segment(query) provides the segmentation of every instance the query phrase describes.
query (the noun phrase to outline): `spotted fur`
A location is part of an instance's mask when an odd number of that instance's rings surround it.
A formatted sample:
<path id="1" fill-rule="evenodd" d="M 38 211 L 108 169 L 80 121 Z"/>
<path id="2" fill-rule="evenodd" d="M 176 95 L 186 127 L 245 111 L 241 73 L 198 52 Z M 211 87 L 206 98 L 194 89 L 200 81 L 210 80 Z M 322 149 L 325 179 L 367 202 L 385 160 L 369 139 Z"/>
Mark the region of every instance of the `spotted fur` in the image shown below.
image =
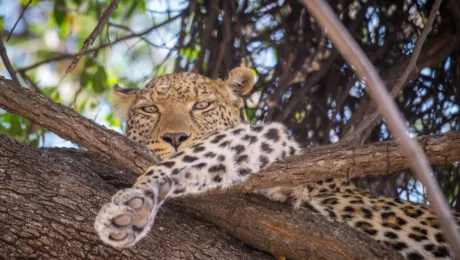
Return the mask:
<path id="1" fill-rule="evenodd" d="M 209 79 L 196 74 L 188 73 L 167 75 L 154 79 L 141 91 L 115 89 L 122 113 L 128 115 L 127 133 L 130 138 L 142 143 L 158 154 L 164 160 L 157 165 L 150 167 L 137 181 L 133 188 L 122 190 L 113 196 L 112 202 L 103 206 L 95 221 L 95 228 L 103 242 L 116 247 L 127 247 L 133 245 L 147 234 L 161 205 L 167 198 L 202 193 L 212 189 L 228 187 L 237 182 L 243 181 L 252 173 L 257 173 L 274 162 L 298 153 L 298 145 L 289 136 L 284 126 L 280 124 L 251 125 L 240 123 L 239 109 L 242 105 L 242 96 L 251 90 L 253 82 L 252 72 L 244 67 L 231 71 L 227 81 Z M 451 253 L 439 228 L 439 222 L 427 206 L 387 197 L 375 197 L 357 188 L 346 179 L 329 179 L 296 187 L 279 187 L 257 191 L 274 200 L 291 203 L 296 207 L 306 207 L 325 216 L 331 220 L 342 222 L 384 243 L 409 259 L 452 259 Z M 148 109 L 139 110 L 147 105 Z"/>

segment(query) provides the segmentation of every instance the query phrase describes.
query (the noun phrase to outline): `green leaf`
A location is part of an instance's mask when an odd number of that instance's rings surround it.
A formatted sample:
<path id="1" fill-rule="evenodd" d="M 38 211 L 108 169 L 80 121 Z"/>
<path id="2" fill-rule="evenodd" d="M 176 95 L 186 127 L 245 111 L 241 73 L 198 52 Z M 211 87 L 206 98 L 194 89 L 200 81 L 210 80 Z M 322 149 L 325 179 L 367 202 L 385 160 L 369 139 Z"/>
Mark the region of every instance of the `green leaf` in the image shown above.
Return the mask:
<path id="1" fill-rule="evenodd" d="M 55 0 L 54 11 L 53 13 L 55 21 L 56 21 L 57 25 L 62 26 L 60 25 L 64 22 L 66 15 L 66 5 L 65 0 Z"/>
<path id="2" fill-rule="evenodd" d="M 8 133 L 12 136 L 17 137 L 21 137 L 19 136 L 23 135 L 23 131 L 21 123 L 21 119 L 19 116 L 15 115 L 11 115 L 10 120 L 10 127 Z"/>
<path id="3" fill-rule="evenodd" d="M 138 5 L 140 1 L 133 1 L 131 5 L 126 14 L 127 19 L 128 18 L 132 18 L 131 17 L 136 9 L 136 8 Z"/>
<path id="4" fill-rule="evenodd" d="M 49 50 L 39 50 L 35 52 L 35 56 L 36 55 L 38 59 L 49 59 L 57 56 L 62 55 L 62 52 L 60 52 Z"/>
<path id="5" fill-rule="evenodd" d="M 77 111 L 78 113 L 82 113 L 88 101 L 88 99 L 84 99 L 77 107 Z"/>
<path id="6" fill-rule="evenodd" d="M 115 118 L 113 114 L 108 114 L 110 115 L 105 116 L 105 120 L 113 127 L 121 127 L 121 121 Z"/>
<path id="7" fill-rule="evenodd" d="M 94 83 L 93 88 L 96 93 L 101 93 L 105 90 L 107 79 L 107 74 L 105 70 L 102 66 L 98 66 L 98 68 L 94 76 Z"/>
<path id="8" fill-rule="evenodd" d="M 65 39 L 69 36 L 70 28 L 70 22 L 66 21 L 65 21 L 65 20 L 69 20 L 65 18 L 64 21 L 61 25 L 60 23 L 59 32 L 59 34 L 58 34 L 61 39 Z"/>
<path id="9" fill-rule="evenodd" d="M 29 0 L 20 0 L 19 2 L 22 6 L 26 6 L 29 2 Z M 37 5 L 40 1 L 41 0 L 33 0 L 31 3 L 32 7 L 33 6 Z"/>
<path id="10" fill-rule="evenodd" d="M 72 2 L 76 4 L 78 6 L 80 6 L 82 4 L 82 0 L 72 0 Z"/>
<path id="11" fill-rule="evenodd" d="M 180 53 L 183 56 L 189 59 L 193 59 L 197 57 L 200 49 L 199 45 L 198 47 L 194 48 L 188 47 L 184 49 L 181 50 Z"/>
<path id="12" fill-rule="evenodd" d="M 35 139 L 28 140 L 28 145 L 32 147 L 37 148 L 39 145 L 39 139 L 37 138 L 33 138 Z"/>
<path id="13" fill-rule="evenodd" d="M 246 108 L 246 114 L 249 119 L 253 118 L 255 115 L 255 109 L 253 108 Z"/>
<path id="14" fill-rule="evenodd" d="M 91 87 L 93 84 L 93 76 L 95 72 L 95 65 L 92 59 L 91 58 L 87 58 L 85 59 L 84 68 L 85 68 L 82 72 L 81 76 L 80 77 L 80 83 L 83 88 L 87 87 Z"/>

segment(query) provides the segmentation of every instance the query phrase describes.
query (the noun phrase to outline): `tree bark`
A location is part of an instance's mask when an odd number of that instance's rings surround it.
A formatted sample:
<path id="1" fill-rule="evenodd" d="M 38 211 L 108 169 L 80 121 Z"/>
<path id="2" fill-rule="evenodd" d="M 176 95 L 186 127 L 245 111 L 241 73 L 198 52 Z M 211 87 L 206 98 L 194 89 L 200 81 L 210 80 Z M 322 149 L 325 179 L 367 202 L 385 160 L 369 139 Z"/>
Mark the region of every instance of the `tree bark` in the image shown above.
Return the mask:
<path id="1" fill-rule="evenodd" d="M 109 162 L 118 168 L 140 174 L 149 166 L 154 164 L 159 161 L 154 154 L 141 144 L 132 141 L 118 133 L 100 126 L 93 121 L 81 116 L 70 108 L 54 102 L 38 93 L 31 91 L 16 84 L 12 81 L 0 77 L 0 107 L 9 112 L 20 115 L 34 123 L 45 127 L 59 136 L 64 139 L 69 140 L 90 151 L 98 153 L 104 161 Z"/>
<path id="2" fill-rule="evenodd" d="M 110 183 L 120 186 L 129 186 L 135 179 L 135 175 L 128 175 L 117 169 L 103 163 L 98 155 L 71 149 L 33 149 L 19 145 L 0 134 L 0 259 L 119 259 L 274 259 L 271 255 L 253 249 L 230 237 L 216 227 L 178 212 L 174 207 L 163 207 L 149 236 L 135 247 L 121 250 L 103 245 L 93 230 L 95 216 L 103 203 L 107 202 L 116 190 Z"/>
<path id="3" fill-rule="evenodd" d="M 136 178 L 103 163 L 97 154 L 70 149 L 33 149 L 14 143 L 4 136 L 0 136 L 0 235 L 0 256 L 10 259 L 29 257 L 36 258 L 80 259 L 125 259 L 274 259 L 269 255 L 253 249 L 226 235 L 218 229 L 195 218 L 191 218 L 184 213 L 192 209 L 195 215 L 212 221 L 230 233 L 249 243 L 292 259 L 304 259 L 308 256 L 312 259 L 399 259 L 399 255 L 371 238 L 347 226 L 327 220 L 323 217 L 304 209 L 299 210 L 256 196 L 237 194 L 209 195 L 173 201 L 162 209 L 148 237 L 133 248 L 119 250 L 103 245 L 99 240 L 92 227 L 94 219 L 101 205 L 109 200 L 111 194 L 115 192 L 113 185 L 119 187 L 129 186 Z"/>
<path id="4" fill-rule="evenodd" d="M 326 221 L 323 217 L 304 210 L 292 211 L 289 206 L 281 205 L 247 195 L 216 195 L 212 196 L 208 194 L 197 199 L 181 200 L 180 204 L 171 203 L 164 209 L 163 218 L 166 222 L 172 217 L 174 224 L 164 225 L 172 228 L 167 230 L 168 235 L 177 231 L 173 209 L 184 208 L 190 209 L 221 227 L 231 234 L 254 247 L 278 255 L 282 254 L 293 259 L 303 259 L 307 255 L 313 259 L 328 259 L 359 258 L 372 259 L 390 257 L 397 257 L 392 250 L 382 247 L 372 239 L 362 240 L 365 236 L 342 224 Z M 42 125 L 100 155 L 97 163 L 111 163 L 118 167 L 121 162 L 113 161 L 123 157 L 134 158 L 135 163 L 131 162 L 120 167 L 138 173 L 150 164 L 149 153 L 125 137 L 100 127 L 92 121 L 78 115 L 70 109 L 57 104 L 26 89 L 13 85 L 10 80 L 0 80 L 0 106 L 8 111 L 22 115 L 38 124 Z M 397 165 L 393 168 L 385 167 L 386 171 L 400 169 L 397 167 L 406 167 L 404 163 L 395 163 L 404 161 L 399 150 L 388 143 L 379 145 L 384 150 L 383 155 L 369 148 L 365 150 L 350 150 L 340 151 L 335 154 L 319 148 L 316 157 L 314 151 L 310 150 L 308 155 L 294 158 L 288 163 L 275 165 L 263 173 L 264 179 L 258 187 L 265 185 L 275 186 L 281 183 L 290 184 L 304 183 L 303 178 L 313 181 L 307 174 L 313 174 L 313 179 L 322 179 L 336 175 L 345 177 L 348 173 L 365 174 L 370 170 L 382 170 L 382 168 L 371 168 L 378 161 L 380 166 Z M 63 186 L 69 189 L 66 183 L 69 169 L 84 169 L 80 174 L 74 171 L 74 175 L 85 179 L 78 184 L 88 191 L 95 190 L 106 193 L 97 196 L 91 195 L 83 196 L 101 200 L 92 204 L 91 213 L 95 214 L 102 203 L 108 201 L 108 194 L 115 190 L 102 185 L 102 180 L 98 180 L 99 185 L 94 185 L 94 181 L 87 176 L 92 171 L 90 166 L 82 167 L 76 163 L 63 169 L 49 169 L 50 173 L 46 174 L 47 169 L 42 171 L 42 175 L 60 176 L 65 172 L 62 185 L 55 179 L 53 187 Z M 105 171 L 98 171 L 99 176 L 108 183 L 112 183 L 118 188 L 129 186 L 135 180 L 133 175 L 124 176 L 125 181 L 115 178 L 112 171 L 121 176 L 121 171 L 112 168 Z M 180 247 L 170 247 L 167 242 L 162 242 L 163 236 L 155 233 L 161 225 L 157 223 L 153 231 L 153 238 L 145 242 L 155 248 L 160 244 L 166 246 L 160 252 L 182 250 Z M 199 241 L 211 237 L 205 232 L 189 232 Z M 87 229 L 91 231 L 94 216 L 90 217 L 84 216 Z M 54 190 L 52 197 L 67 196 L 64 189 Z M 22 185 L 18 183 L 5 186 L 9 190 L 14 190 Z M 449 157 L 444 154 L 442 158 L 453 159 L 458 153 L 452 153 L 448 148 Z M 313 167 L 322 174 L 316 174 L 303 167 Z M 258 183 L 256 174 L 248 183 Z M 15 218 L 15 212 L 6 214 L 10 219 Z M 394 156 L 388 156 L 388 151 L 394 148 Z M 87 142 L 85 138 L 93 141 L 103 137 L 103 141 Z M 359 161 L 369 167 L 357 167 Z M 329 168 L 325 171 L 325 165 L 335 165 L 335 168 Z M 43 161 L 61 162 L 57 159 L 47 159 Z M 33 183 L 28 185 L 33 188 L 42 184 Z M 290 172 L 285 171 L 289 166 L 296 170 Z M 137 160 L 139 154 L 148 159 Z M 350 234 L 357 240 L 352 244 Z M 276 184 L 272 185 L 266 183 L 274 180 Z M 193 254 L 193 247 L 186 243 Z M 37 166 L 33 162 L 28 165 Z M 370 158 L 376 159 L 369 163 Z M 74 194 L 80 194 L 77 189 Z M 338 232 L 341 228 L 346 231 Z M 193 245 L 199 243 L 194 240 Z M 318 246 L 321 241 L 323 247 Z M 32 161 L 34 157 L 28 156 Z M 37 212 L 44 211 L 39 208 Z M 294 180 L 287 183 L 286 180 Z M 339 173 L 329 172 L 331 170 Z M 181 205 L 175 207 L 170 205 Z"/>
<path id="5" fill-rule="evenodd" d="M 111 163 L 118 167 L 120 163 L 117 158 L 129 158 L 130 163 L 119 167 L 138 173 L 154 160 L 145 149 L 132 142 L 125 137 L 103 128 L 69 109 L 5 80 L 0 80 L 0 107 L 23 116 L 99 154 L 90 156 L 86 153 L 59 149 L 43 150 L 20 148 L 2 139 L 4 153 L 0 169 L 5 179 L 0 186 L 4 191 L 0 199 L 3 223 L 13 223 L 3 230 L 3 243 L 0 250 L 10 255 L 26 256 L 36 248 L 64 257 L 71 252 L 91 255 L 96 244 L 99 251 L 93 255 L 103 254 L 128 257 L 139 250 L 139 257 L 154 257 L 189 258 L 193 256 L 227 259 L 253 257 L 251 253 L 232 245 L 236 243 L 215 229 L 177 213 L 178 209 L 190 209 L 221 227 L 234 236 L 255 248 L 294 259 L 303 259 L 307 257 L 314 259 L 394 259 L 400 256 L 375 241 L 342 224 L 328 221 L 322 216 L 303 210 L 293 211 L 290 207 L 249 195 L 236 194 L 214 195 L 208 194 L 199 198 L 178 200 L 165 206 L 149 237 L 137 247 L 122 252 L 102 246 L 91 232 L 94 216 L 101 206 L 115 190 L 108 183 L 118 188 L 130 186 L 135 177 L 105 165 Z M 295 184 L 335 176 L 354 176 L 372 171 L 387 172 L 407 167 L 395 143 L 387 142 L 355 150 L 327 151 L 323 148 L 309 150 L 308 155 L 294 158 L 287 163 L 275 165 L 260 175 L 264 178 L 259 183 L 257 174 L 248 182 L 253 188 L 238 188 L 245 191 L 282 184 Z M 458 159 L 458 136 L 445 140 L 446 136 L 439 136 L 447 146 L 434 145 L 430 156 L 443 163 Z M 28 229 L 35 237 L 22 236 L 22 228 L 31 220 L 35 221 Z M 80 248 L 76 250 L 71 242 L 62 242 L 66 234 L 69 241 L 79 241 Z M 43 236 L 53 243 L 46 245 L 43 241 L 32 242 Z M 64 229 L 61 235 L 55 233 L 53 225 Z M 216 241 L 216 249 L 203 241 Z M 59 216 L 44 218 L 52 213 Z M 217 250 L 221 255 L 207 252 Z M 102 140 L 89 143 L 86 139 L 91 140 Z M 143 156 L 141 161 L 137 158 L 139 154 Z M 272 181 L 276 184 L 266 184 Z M 200 247 L 204 243 L 205 249 Z"/>
<path id="6" fill-rule="evenodd" d="M 285 162 L 275 164 L 259 174 L 251 176 L 248 181 L 234 185 L 229 192 L 246 192 L 276 186 L 289 186 L 317 181 L 334 177 L 352 178 L 372 174 L 388 174 L 405 169 L 410 168 L 409 162 L 401 149 L 395 141 L 387 141 L 366 145 L 356 149 L 352 148 L 342 149 L 338 146 L 334 145 L 304 149 L 304 155 L 288 158 Z M 460 161 L 460 132 L 451 132 L 446 134 L 426 136 L 422 136 L 417 138 L 425 153 L 431 165 L 443 165 L 455 162 Z"/>
<path id="7" fill-rule="evenodd" d="M 20 115 L 39 125 L 47 128 L 65 139 L 70 140 L 87 149 L 98 153 L 104 161 L 121 169 L 139 174 L 158 160 L 144 147 L 113 131 L 100 126 L 91 120 L 81 116 L 71 109 L 56 103 L 34 92 L 16 85 L 10 80 L 0 79 L 0 107 L 9 112 Z M 259 189 L 281 186 L 289 186 L 307 183 L 333 177 L 346 177 L 351 178 L 371 174 L 387 174 L 410 167 L 402 151 L 394 141 L 388 141 L 364 146 L 356 149 L 342 149 L 335 145 L 308 149 L 304 150 L 304 155 L 293 157 L 282 163 L 276 164 L 264 171 L 256 175 L 252 175 L 246 182 L 237 184 L 232 188 L 222 192 L 249 192 Z M 454 132 L 445 135 L 427 136 L 419 138 L 431 164 L 447 164 L 460 160 L 460 132 Z"/>

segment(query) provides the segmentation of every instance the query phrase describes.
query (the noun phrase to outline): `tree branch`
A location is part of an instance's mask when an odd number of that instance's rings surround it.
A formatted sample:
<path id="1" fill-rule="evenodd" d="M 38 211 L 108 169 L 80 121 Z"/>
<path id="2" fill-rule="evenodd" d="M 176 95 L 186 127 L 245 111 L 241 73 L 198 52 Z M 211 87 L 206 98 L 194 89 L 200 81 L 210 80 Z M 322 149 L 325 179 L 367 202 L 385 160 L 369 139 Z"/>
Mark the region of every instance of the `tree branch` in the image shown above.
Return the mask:
<path id="1" fill-rule="evenodd" d="M 107 8 L 103 13 L 101 18 L 99 19 L 98 23 L 95 28 L 85 41 L 81 49 L 75 56 L 71 63 L 66 70 L 66 74 L 72 72 L 85 52 L 86 52 L 89 46 L 93 44 L 95 40 L 100 33 L 104 27 L 104 26 L 108 21 L 111 15 L 118 6 L 120 0 L 113 0 Z"/>
<path id="2" fill-rule="evenodd" d="M 276 256 L 284 256 L 288 259 L 335 259 L 339 260 L 348 259 L 404 259 L 400 254 L 369 237 L 346 225 L 329 220 L 322 215 L 313 212 L 305 208 L 295 209 L 287 205 L 271 201 L 261 196 L 237 194 L 228 194 L 212 195 L 208 194 L 194 198 L 180 200 L 178 204 L 183 208 L 197 212 L 199 216 L 216 224 L 232 235 L 246 243 L 271 252 Z"/>
<path id="3" fill-rule="evenodd" d="M 111 163 L 121 169 L 134 172 L 140 174 L 150 165 L 152 165 L 159 161 L 148 149 L 140 144 L 133 142 L 124 136 L 114 131 L 103 128 L 99 126 L 93 121 L 85 118 L 81 116 L 72 109 L 62 105 L 58 104 L 43 96 L 25 88 L 22 88 L 8 80 L 0 79 L 0 107 L 9 112 L 23 116 L 36 124 L 41 125 L 55 133 L 66 140 L 70 140 L 83 147 L 91 151 L 99 153 L 102 157 Z"/>
<path id="4" fill-rule="evenodd" d="M 111 184 L 118 186 L 130 186 L 136 176 L 126 174 L 115 168 L 103 163 L 97 154 L 73 149 L 35 149 L 20 145 L 0 134 L 0 258 L 15 259 L 163 259 L 261 259 L 269 260 L 274 258 L 270 255 L 253 249 L 230 237 L 216 227 L 179 212 L 177 206 L 162 207 L 162 211 L 156 219 L 156 224 L 145 240 L 132 248 L 120 250 L 104 245 L 93 230 L 93 223 L 100 206 L 107 201 L 116 190 Z"/>
<path id="5" fill-rule="evenodd" d="M 327 255 L 332 257 L 327 259 L 343 259 L 344 255 L 357 258 L 364 254 L 371 259 L 380 259 L 383 254 L 389 259 L 398 256 L 392 249 L 380 247 L 377 242 L 371 239 L 366 239 L 361 235 L 356 236 L 357 249 L 350 247 L 348 243 L 350 234 L 358 234 L 355 230 L 343 224 L 326 221 L 323 216 L 313 216 L 311 212 L 306 211 L 291 211 L 289 205 L 280 205 L 272 209 L 269 201 L 263 203 L 258 199 L 256 204 L 248 202 L 242 205 L 240 201 L 254 197 L 249 195 L 228 195 L 217 197 L 208 194 L 196 201 L 192 199 L 183 200 L 188 208 L 198 212 L 223 228 L 231 234 L 252 246 L 279 255 L 281 251 L 286 257 L 303 259 L 307 255 L 300 255 L 308 252 L 311 257 L 318 253 L 318 257 Z M 113 131 L 105 129 L 75 113 L 70 109 L 55 103 L 27 89 L 17 87 L 9 80 L 0 80 L 0 106 L 10 112 L 19 114 L 61 135 L 79 143 L 87 149 L 99 153 L 102 161 L 135 172 L 150 165 L 147 159 L 151 156 L 145 149 L 138 148 L 135 143 Z M 134 181 L 134 177 L 121 183 L 110 174 L 105 173 L 100 177 L 116 184 L 119 188 L 128 186 Z M 313 223 L 313 226 L 324 223 L 314 231 L 307 226 L 299 227 L 304 220 L 308 220 L 305 225 Z M 247 216 L 254 216 L 254 210 L 262 212 L 260 207 L 266 207 L 264 215 L 247 219 Z M 67 169 L 82 169 L 83 178 L 88 169 L 75 166 L 67 166 Z M 125 164 L 119 162 L 124 158 L 129 158 Z M 287 248 L 285 241 L 293 242 Z M 321 241 L 331 241 L 324 244 L 319 247 Z M 104 196 L 102 200 L 107 201 L 108 196 Z M 148 158 L 138 161 L 138 157 Z M 377 257 L 374 252 L 382 252 Z M 338 233 L 334 230 L 346 230 Z M 49 176 L 55 176 L 53 171 Z M 64 183 L 69 178 L 63 178 Z M 92 212 L 98 212 L 96 207 Z M 231 215 L 233 211 L 239 213 Z M 219 207 L 222 211 L 216 212 Z M 324 231 L 328 227 L 329 232 Z M 165 218 L 170 217 L 167 213 Z M 228 221 L 230 215 L 232 220 Z M 365 242 L 366 246 L 361 245 Z"/>
<path id="6" fill-rule="evenodd" d="M 100 127 L 94 122 L 79 115 L 71 109 L 56 103 L 27 89 L 15 87 L 11 80 L 0 80 L 0 108 L 12 113 L 20 115 L 54 132 L 63 138 L 73 141 L 90 151 L 98 152 L 106 162 L 125 170 L 140 174 L 148 167 L 156 162 L 151 153 L 144 147 L 113 131 Z M 285 162 L 276 164 L 264 171 L 256 175 L 252 175 L 246 182 L 237 184 L 228 190 L 216 192 L 251 192 L 258 189 L 280 186 L 289 186 L 313 182 L 332 177 L 356 177 L 368 174 L 387 174 L 404 169 L 409 168 L 409 163 L 402 150 L 394 140 L 367 145 L 356 149 L 351 148 L 338 150 L 335 146 L 328 146 L 306 149 L 303 155 L 290 158 Z M 447 164 L 460 160 L 460 132 L 453 132 L 448 134 L 418 137 L 419 142 L 424 144 L 424 148 L 431 164 Z"/>
<path id="7" fill-rule="evenodd" d="M 23 16 L 25 12 L 29 6 L 32 2 L 32 0 L 29 0 L 29 1 L 23 9 L 21 13 L 16 21 L 14 25 L 10 31 L 7 37 L 6 41 L 10 41 L 9 40 L 17 25 Z"/>
<path id="8" fill-rule="evenodd" d="M 436 17 L 438 11 L 441 4 L 442 0 L 436 0 L 433 5 L 428 19 L 420 36 L 417 40 L 416 44 L 407 67 L 404 71 L 401 76 L 396 83 L 391 92 L 394 97 L 402 88 L 404 84 L 405 85 L 408 78 L 411 73 L 416 67 L 417 61 L 424 43 L 428 35 L 432 28 L 433 23 Z"/>
<path id="9" fill-rule="evenodd" d="M 236 184 L 226 192 L 248 192 L 261 189 L 279 186 L 291 186 L 319 181 L 329 178 L 352 178 L 372 174 L 388 174 L 405 169 L 410 168 L 410 161 L 396 141 L 389 141 L 370 144 L 354 149 L 350 148 L 346 149 L 338 149 L 334 145 L 307 149 L 304 149 L 304 155 L 288 158 L 285 162 L 275 164 L 266 170 L 252 176 L 245 182 Z M 447 134 L 423 136 L 416 139 L 422 145 L 430 163 L 434 165 L 443 165 L 455 162 L 460 161 L 460 132 L 452 132 Z"/>
<path id="10" fill-rule="evenodd" d="M 20 85 L 19 80 L 17 77 L 16 72 L 13 67 L 8 57 L 5 46 L 3 42 L 3 34 L 4 33 L 0 32 L 0 55 L 1 59 L 7 70 L 14 82 L 18 85 Z"/>
<path id="11" fill-rule="evenodd" d="M 161 23 L 155 25 L 141 32 L 127 35 L 115 40 L 110 43 L 101 44 L 100 46 L 91 49 L 87 49 L 81 54 L 85 54 L 94 52 L 112 45 L 122 41 L 138 37 L 141 37 L 148 34 L 154 30 L 159 28 L 179 18 L 182 14 L 181 13 Z M 59 61 L 66 59 L 69 59 L 73 57 L 78 54 L 65 54 L 58 56 L 35 63 L 26 67 L 21 68 L 16 71 L 20 72 L 24 72 L 28 70 L 33 69 L 47 63 Z"/>
<path id="12" fill-rule="evenodd" d="M 435 46 L 434 50 L 427 50 L 425 57 L 419 58 L 423 46 L 427 36 L 431 30 L 437 12 L 441 3 L 440 0 L 433 5 L 429 18 L 421 35 L 417 40 L 417 42 L 413 52 L 410 58 L 401 61 L 392 68 L 391 68 L 385 81 L 391 90 L 391 95 L 394 97 L 406 86 L 409 79 L 418 75 L 418 70 L 414 70 L 415 66 L 420 67 L 430 66 L 439 62 L 440 58 L 444 59 L 452 52 L 445 49 L 451 50 L 456 46 L 455 42 L 457 42 L 456 37 L 451 37 L 454 39 L 450 39 L 444 35 L 442 35 L 434 40 L 434 41 L 442 45 Z M 369 104 L 368 100 L 360 102 L 363 109 L 363 116 L 358 113 L 354 113 L 353 117 L 358 119 L 352 119 L 355 123 L 350 123 L 349 131 L 347 131 L 341 141 L 346 145 L 356 146 L 365 142 L 376 124 L 381 117 L 377 110 L 377 107 L 373 104 Z M 443 54 L 441 57 L 433 59 L 427 59 L 427 57 L 435 57 L 439 53 Z M 400 71 L 404 71 L 399 78 L 394 78 Z M 352 126 L 356 126 L 355 130 Z"/>
<path id="13" fill-rule="evenodd" d="M 416 177 L 425 185 L 430 205 L 440 221 L 441 227 L 452 250 L 455 255 L 460 257 L 460 239 L 460 235 L 456 229 L 456 225 L 441 191 L 436 181 L 431 175 L 432 170 L 424 153 L 420 146 L 407 135 L 408 131 L 402 116 L 398 110 L 396 104 L 386 89 L 382 80 L 372 64 L 356 42 L 342 24 L 328 4 L 320 0 L 301 0 L 301 2 L 311 13 L 322 27 L 326 28 L 330 39 L 348 63 L 354 66 L 358 76 L 367 82 L 369 94 L 377 105 L 379 111 L 388 123 L 388 127 L 407 156 Z"/>

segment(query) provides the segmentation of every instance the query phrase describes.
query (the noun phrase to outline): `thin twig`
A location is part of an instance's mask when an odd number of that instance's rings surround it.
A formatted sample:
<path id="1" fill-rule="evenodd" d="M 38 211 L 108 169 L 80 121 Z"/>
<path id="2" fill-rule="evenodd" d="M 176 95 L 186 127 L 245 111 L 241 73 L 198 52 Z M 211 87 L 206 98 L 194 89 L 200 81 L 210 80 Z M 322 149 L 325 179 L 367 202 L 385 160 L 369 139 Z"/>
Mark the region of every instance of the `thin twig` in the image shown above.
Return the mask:
<path id="1" fill-rule="evenodd" d="M 436 17 L 439 8 L 442 1 L 438 0 L 433 4 L 428 20 L 425 25 L 421 35 L 417 40 L 416 45 L 405 70 L 398 79 L 395 84 L 391 90 L 391 94 L 394 98 L 406 84 L 406 82 L 414 69 L 416 68 L 418 59 L 422 48 L 426 39 L 432 28 L 433 23 Z M 353 132 L 348 135 L 344 136 L 341 141 L 350 144 L 354 144 L 358 142 L 362 144 L 368 137 L 370 135 L 371 131 L 370 131 L 380 118 L 378 111 L 374 111 L 367 117 L 362 118 L 366 118 Z"/>
<path id="2" fill-rule="evenodd" d="M 20 15 L 15 23 L 13 27 L 10 31 L 6 40 L 7 41 L 9 41 L 10 38 L 17 25 L 22 18 L 29 5 L 31 4 L 32 0 L 29 0 L 29 2 L 27 4 L 23 9 Z"/>
<path id="3" fill-rule="evenodd" d="M 30 83 L 27 85 L 30 85 L 31 89 L 33 89 L 35 92 L 40 93 L 41 93 L 40 89 L 37 84 L 35 84 L 32 80 L 26 73 L 27 72 L 21 72 L 19 73 L 22 78 L 27 82 Z"/>
<path id="4" fill-rule="evenodd" d="M 6 50 L 6 48 L 3 42 L 3 34 L 0 30 L 0 55 L 1 59 L 12 79 L 19 87 L 20 85 L 19 80 L 17 77 L 16 71 L 14 69 L 8 57 Z"/>
<path id="5" fill-rule="evenodd" d="M 104 26 L 108 21 L 111 15 L 118 6 L 120 0 L 115 0 L 111 2 L 111 3 L 103 13 L 96 27 L 84 42 L 83 46 L 81 49 L 74 58 L 71 63 L 68 67 L 66 71 L 66 73 L 68 73 L 72 72 L 85 52 L 88 50 L 89 46 L 93 44 L 95 40 L 100 33 L 104 27 Z"/>
<path id="6" fill-rule="evenodd" d="M 401 90 L 412 71 L 416 68 L 417 61 L 424 43 L 428 35 L 432 28 L 433 23 L 436 17 L 438 11 L 441 4 L 442 0 L 436 0 L 432 7 L 427 23 L 425 24 L 421 35 L 417 40 L 413 53 L 411 57 L 408 65 L 404 72 L 398 80 L 390 93 L 394 96 Z"/>
<path id="7" fill-rule="evenodd" d="M 348 63 L 354 67 L 358 76 L 367 82 L 369 93 L 372 98 L 377 105 L 380 112 L 386 120 L 390 129 L 401 148 L 405 153 L 416 176 L 426 187 L 430 204 L 433 210 L 438 217 L 445 237 L 451 248 L 454 255 L 460 257 L 460 237 L 448 206 L 438 185 L 435 179 L 431 176 L 432 170 L 422 149 L 415 140 L 411 139 L 407 134 L 408 130 L 401 114 L 396 104 L 373 65 L 340 21 L 327 3 L 321 0 L 300 0 L 301 3 L 308 8 L 311 13 L 322 27 L 326 28 L 330 39 Z M 441 0 L 436 0 L 436 2 L 441 2 Z"/>
<path id="8" fill-rule="evenodd" d="M 127 35 L 115 40 L 111 43 L 106 43 L 94 48 L 85 50 L 82 54 L 92 53 L 101 49 L 109 46 L 123 41 L 126 40 L 137 37 L 141 37 L 147 34 L 148 34 L 154 30 L 159 28 L 175 20 L 180 17 L 181 17 L 181 14 L 179 14 L 169 20 L 167 20 L 159 24 L 157 24 L 143 31 L 138 33 L 134 33 Z M 29 66 L 19 69 L 18 68 L 18 72 L 23 72 L 28 70 L 33 69 L 42 65 L 50 62 L 54 62 L 74 57 L 74 56 L 78 54 L 63 54 L 59 56 L 58 56 L 38 62 Z"/>

